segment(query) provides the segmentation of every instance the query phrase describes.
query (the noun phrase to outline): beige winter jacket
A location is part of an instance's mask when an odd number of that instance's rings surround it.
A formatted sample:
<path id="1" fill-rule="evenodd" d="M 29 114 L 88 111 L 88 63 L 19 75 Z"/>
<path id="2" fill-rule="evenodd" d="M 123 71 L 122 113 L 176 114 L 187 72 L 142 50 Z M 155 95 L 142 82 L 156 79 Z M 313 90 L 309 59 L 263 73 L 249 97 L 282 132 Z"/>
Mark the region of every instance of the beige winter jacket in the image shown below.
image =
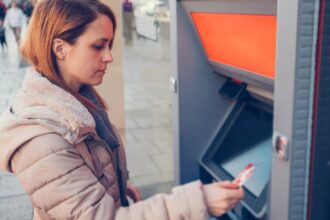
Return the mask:
<path id="1" fill-rule="evenodd" d="M 92 116 L 84 106 L 70 94 L 53 84 L 31 68 L 27 73 L 21 89 L 10 108 L 4 112 L 0 119 L 0 169 L 15 173 L 28 194 L 34 207 L 34 219 L 89 219 L 98 220 L 115 219 L 126 220 L 135 219 L 158 220 L 207 219 L 207 213 L 202 192 L 199 181 L 174 188 L 170 195 L 160 194 L 148 199 L 126 207 L 120 207 L 120 196 L 118 184 L 121 180 L 125 190 L 128 175 L 124 150 L 122 144 L 118 150 L 110 151 L 104 141 L 100 140 L 95 131 L 95 123 Z M 117 179 L 116 166 L 122 171 L 122 180 Z"/>

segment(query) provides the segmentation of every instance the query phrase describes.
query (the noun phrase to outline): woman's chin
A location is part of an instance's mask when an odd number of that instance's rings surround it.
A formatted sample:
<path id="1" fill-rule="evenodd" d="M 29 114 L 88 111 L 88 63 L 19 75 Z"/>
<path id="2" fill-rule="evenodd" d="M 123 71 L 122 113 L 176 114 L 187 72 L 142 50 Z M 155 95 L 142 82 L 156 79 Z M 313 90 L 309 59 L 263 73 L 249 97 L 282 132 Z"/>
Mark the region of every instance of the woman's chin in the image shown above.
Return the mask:
<path id="1" fill-rule="evenodd" d="M 103 80 L 104 79 L 102 79 L 98 81 L 93 85 L 97 86 L 101 84 Z"/>
<path id="2" fill-rule="evenodd" d="M 100 85 L 103 81 L 103 78 L 99 78 L 101 79 L 95 79 L 90 81 L 88 84 L 92 86 L 96 86 Z"/>

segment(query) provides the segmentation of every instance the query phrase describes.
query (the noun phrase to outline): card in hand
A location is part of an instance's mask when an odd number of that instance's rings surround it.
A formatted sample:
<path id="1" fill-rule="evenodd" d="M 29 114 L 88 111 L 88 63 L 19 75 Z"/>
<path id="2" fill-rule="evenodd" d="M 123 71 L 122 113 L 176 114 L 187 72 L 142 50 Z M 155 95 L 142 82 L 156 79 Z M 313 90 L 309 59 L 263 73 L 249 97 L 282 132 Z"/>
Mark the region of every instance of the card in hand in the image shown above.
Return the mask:
<path id="1" fill-rule="evenodd" d="M 239 173 L 239 174 L 235 179 L 233 182 L 235 184 L 241 187 L 251 176 L 253 173 L 256 167 L 256 165 L 251 163 L 252 164 L 249 164 L 245 167 L 243 171 Z"/>

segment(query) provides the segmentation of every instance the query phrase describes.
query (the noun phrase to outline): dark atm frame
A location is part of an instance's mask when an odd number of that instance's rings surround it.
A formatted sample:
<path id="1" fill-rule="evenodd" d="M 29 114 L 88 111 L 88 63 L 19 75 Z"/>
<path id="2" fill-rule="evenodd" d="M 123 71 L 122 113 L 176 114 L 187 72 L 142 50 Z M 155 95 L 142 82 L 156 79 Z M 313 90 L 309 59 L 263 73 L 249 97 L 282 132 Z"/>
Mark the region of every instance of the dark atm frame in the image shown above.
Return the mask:
<path id="1" fill-rule="evenodd" d="M 235 177 L 228 172 L 224 167 L 215 162 L 215 158 L 217 153 L 221 147 L 227 136 L 238 121 L 239 117 L 243 112 L 246 107 L 250 106 L 263 112 L 271 115 L 271 121 L 272 119 L 273 107 L 269 105 L 259 101 L 251 97 L 249 97 L 243 100 L 238 100 L 230 113 L 221 126 L 215 136 L 211 139 L 210 143 L 203 154 L 199 161 L 200 164 L 214 180 L 221 181 L 227 180 L 232 181 Z M 241 203 L 247 209 L 256 217 L 259 218 L 263 216 L 266 212 L 266 207 L 268 191 L 268 187 L 270 179 L 268 179 L 267 183 L 261 191 L 260 195 L 257 198 L 247 187 L 243 186 L 245 192 L 245 196 Z M 269 129 L 272 131 L 272 120 Z M 270 131 L 269 137 L 271 140 L 272 133 Z M 202 174 L 201 178 L 203 182 Z M 228 155 L 223 156 L 227 157 Z"/>

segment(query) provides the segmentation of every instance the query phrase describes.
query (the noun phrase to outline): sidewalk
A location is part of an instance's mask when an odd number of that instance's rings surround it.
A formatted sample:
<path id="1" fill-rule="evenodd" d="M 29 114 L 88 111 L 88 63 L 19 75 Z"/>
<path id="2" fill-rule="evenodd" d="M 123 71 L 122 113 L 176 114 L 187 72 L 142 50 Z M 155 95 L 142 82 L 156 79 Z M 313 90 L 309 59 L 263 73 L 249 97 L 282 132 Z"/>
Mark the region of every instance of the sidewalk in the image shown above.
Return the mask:
<path id="1" fill-rule="evenodd" d="M 128 168 L 130 172 L 130 176 L 133 183 L 140 188 L 143 197 L 146 198 L 160 192 L 169 192 L 173 185 L 173 143 L 172 120 L 172 105 L 171 94 L 169 86 L 170 70 L 170 66 L 169 57 L 164 58 L 163 49 L 159 42 L 155 42 L 142 38 L 133 37 L 133 42 L 124 45 L 124 72 L 125 116 L 126 126 L 125 130 L 126 138 L 126 146 Z"/>

